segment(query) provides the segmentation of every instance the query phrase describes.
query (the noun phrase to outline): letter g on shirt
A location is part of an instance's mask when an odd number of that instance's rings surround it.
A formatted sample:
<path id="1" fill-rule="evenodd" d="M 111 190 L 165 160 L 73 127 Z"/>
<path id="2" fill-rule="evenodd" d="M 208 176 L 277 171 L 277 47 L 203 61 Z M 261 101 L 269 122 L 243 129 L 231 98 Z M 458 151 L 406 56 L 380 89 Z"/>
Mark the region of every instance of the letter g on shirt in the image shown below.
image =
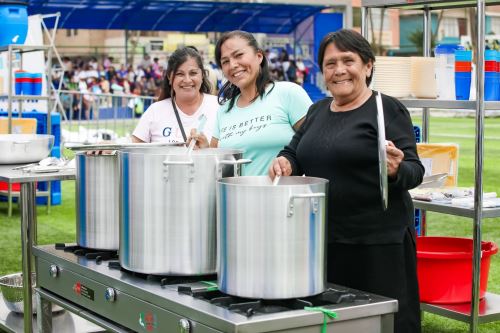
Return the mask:
<path id="1" fill-rule="evenodd" d="M 170 136 L 172 132 L 172 128 L 170 127 L 166 127 L 164 128 L 162 133 L 164 137 L 168 137 Z"/>

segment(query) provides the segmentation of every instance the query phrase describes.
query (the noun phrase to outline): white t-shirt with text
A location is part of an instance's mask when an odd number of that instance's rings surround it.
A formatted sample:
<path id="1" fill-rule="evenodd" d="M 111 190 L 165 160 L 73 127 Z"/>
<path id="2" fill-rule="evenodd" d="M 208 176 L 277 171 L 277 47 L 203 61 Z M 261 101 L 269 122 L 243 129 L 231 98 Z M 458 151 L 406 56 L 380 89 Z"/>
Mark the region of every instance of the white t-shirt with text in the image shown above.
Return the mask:
<path id="1" fill-rule="evenodd" d="M 133 133 L 134 136 L 143 141 L 148 142 L 183 142 L 185 141 L 182 135 L 170 98 L 154 103 L 145 111 Z M 199 122 L 199 118 L 203 113 L 207 119 L 203 130 L 202 131 L 210 142 L 215 124 L 217 110 L 220 106 L 217 101 L 217 96 L 204 94 L 203 100 L 197 111 L 192 115 L 186 115 L 177 104 L 177 109 L 187 137 L 189 137 L 191 129 L 198 127 Z"/>

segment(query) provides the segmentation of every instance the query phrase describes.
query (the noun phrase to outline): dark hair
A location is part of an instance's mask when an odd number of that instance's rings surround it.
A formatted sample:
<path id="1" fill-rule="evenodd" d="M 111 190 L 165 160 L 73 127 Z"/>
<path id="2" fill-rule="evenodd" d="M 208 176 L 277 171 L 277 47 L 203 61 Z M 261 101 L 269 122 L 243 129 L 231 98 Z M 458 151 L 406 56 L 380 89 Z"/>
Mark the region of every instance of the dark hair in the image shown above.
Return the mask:
<path id="1" fill-rule="evenodd" d="M 189 58 L 193 58 L 202 72 L 202 83 L 200 89 L 200 93 L 210 93 L 211 85 L 207 77 L 206 72 L 204 68 L 202 59 L 200 55 L 196 50 L 191 47 L 184 47 L 178 49 L 171 54 L 168 61 L 167 70 L 164 72 L 160 95 L 158 99 L 160 101 L 175 96 L 171 96 L 176 93 L 173 90 L 172 84 L 169 79 L 172 73 L 175 73 L 181 65 L 185 63 Z"/>
<path id="2" fill-rule="evenodd" d="M 346 29 L 342 29 L 328 34 L 321 41 L 318 54 L 318 64 L 320 68 L 323 73 L 323 64 L 326 47 L 330 44 L 334 44 L 340 51 L 347 52 L 353 52 L 359 55 L 365 65 L 371 61 L 373 65 L 375 62 L 375 57 L 372 49 L 368 41 L 360 34 L 354 30 Z M 366 78 L 366 83 L 368 87 L 373 79 L 374 68 L 372 68 L 372 72 L 370 76 Z"/>
<path id="3" fill-rule="evenodd" d="M 260 70 L 256 80 L 256 84 L 258 95 L 251 101 L 253 102 L 259 97 L 263 98 L 267 84 L 274 82 L 270 77 L 268 63 L 263 50 L 259 47 L 255 38 L 252 34 L 245 31 L 235 30 L 223 34 L 217 42 L 215 50 L 215 59 L 218 66 L 222 69 L 221 58 L 221 48 L 223 43 L 232 38 L 237 37 L 246 40 L 248 44 L 256 53 L 258 52 L 262 53 L 262 61 L 260 65 Z M 234 105 L 237 96 L 241 93 L 240 89 L 228 80 L 219 91 L 218 97 L 218 101 L 221 105 L 229 100 L 229 105 L 227 111 L 228 113 Z"/>

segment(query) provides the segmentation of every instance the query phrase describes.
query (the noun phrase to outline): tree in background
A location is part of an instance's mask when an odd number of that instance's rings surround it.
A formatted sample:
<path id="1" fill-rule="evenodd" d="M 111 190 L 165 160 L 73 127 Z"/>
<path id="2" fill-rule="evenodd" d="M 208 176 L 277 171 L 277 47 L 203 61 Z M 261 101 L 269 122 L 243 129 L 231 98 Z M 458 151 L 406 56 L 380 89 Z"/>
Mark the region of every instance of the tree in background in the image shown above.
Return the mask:
<path id="1" fill-rule="evenodd" d="M 424 37 L 423 31 L 421 30 L 417 30 L 415 31 L 409 35 L 408 40 L 417 48 L 417 52 L 419 55 L 423 55 Z M 431 50 L 433 50 L 437 43 L 437 36 L 439 29 L 443 16 L 444 11 L 442 9 L 439 13 L 435 30 L 431 35 Z"/>

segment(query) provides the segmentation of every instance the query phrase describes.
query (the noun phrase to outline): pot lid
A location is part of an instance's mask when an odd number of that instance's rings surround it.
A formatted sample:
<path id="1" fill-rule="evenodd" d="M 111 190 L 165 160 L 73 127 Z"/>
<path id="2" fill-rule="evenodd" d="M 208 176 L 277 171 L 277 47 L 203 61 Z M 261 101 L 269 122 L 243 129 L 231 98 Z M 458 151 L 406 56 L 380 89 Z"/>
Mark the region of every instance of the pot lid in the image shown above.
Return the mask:
<path id="1" fill-rule="evenodd" d="M 65 147 L 74 151 L 79 151 L 102 150 L 120 150 L 134 148 L 142 149 L 153 148 L 158 148 L 170 146 L 171 147 L 181 146 L 185 146 L 185 142 L 174 143 L 157 142 L 153 143 L 124 143 L 120 144 L 116 143 L 105 143 L 82 145 L 80 144 L 76 145 L 66 144 Z"/>

